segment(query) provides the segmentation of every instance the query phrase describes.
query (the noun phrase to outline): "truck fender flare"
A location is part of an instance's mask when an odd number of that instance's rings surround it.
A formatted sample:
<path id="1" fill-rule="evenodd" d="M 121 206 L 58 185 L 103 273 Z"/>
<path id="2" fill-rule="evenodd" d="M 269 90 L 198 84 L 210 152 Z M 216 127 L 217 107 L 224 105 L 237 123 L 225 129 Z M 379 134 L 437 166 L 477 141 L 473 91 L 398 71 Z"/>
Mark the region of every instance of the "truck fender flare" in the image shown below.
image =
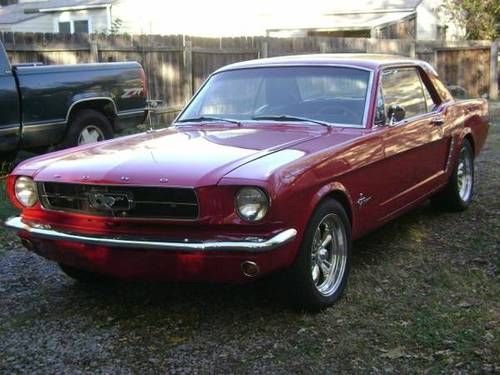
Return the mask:
<path id="1" fill-rule="evenodd" d="M 113 109 L 114 115 L 117 115 L 118 113 L 117 107 L 115 102 L 111 97 L 107 97 L 101 96 L 103 97 L 90 97 L 77 100 L 73 102 L 72 103 L 69 108 L 66 115 L 66 124 L 68 125 L 71 114 L 74 109 L 75 106 L 83 102 L 100 101 L 105 101 L 109 102 L 113 105 Z"/>

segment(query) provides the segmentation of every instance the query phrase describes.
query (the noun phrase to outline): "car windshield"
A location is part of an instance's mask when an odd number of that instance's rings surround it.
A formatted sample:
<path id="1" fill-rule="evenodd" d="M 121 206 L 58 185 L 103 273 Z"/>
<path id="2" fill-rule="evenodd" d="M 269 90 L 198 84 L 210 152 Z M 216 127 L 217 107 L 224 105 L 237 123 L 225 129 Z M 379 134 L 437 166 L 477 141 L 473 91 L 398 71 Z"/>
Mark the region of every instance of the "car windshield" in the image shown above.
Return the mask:
<path id="1" fill-rule="evenodd" d="M 251 120 L 258 121 L 268 120 L 294 122 L 292 121 L 308 122 L 318 125 L 344 125 L 362 127 L 370 76 L 370 72 L 361 69 L 342 67 L 320 67 L 316 66 L 302 67 L 265 67 L 223 71 L 212 76 L 177 120 L 176 122 L 225 121 L 238 123 Z"/>

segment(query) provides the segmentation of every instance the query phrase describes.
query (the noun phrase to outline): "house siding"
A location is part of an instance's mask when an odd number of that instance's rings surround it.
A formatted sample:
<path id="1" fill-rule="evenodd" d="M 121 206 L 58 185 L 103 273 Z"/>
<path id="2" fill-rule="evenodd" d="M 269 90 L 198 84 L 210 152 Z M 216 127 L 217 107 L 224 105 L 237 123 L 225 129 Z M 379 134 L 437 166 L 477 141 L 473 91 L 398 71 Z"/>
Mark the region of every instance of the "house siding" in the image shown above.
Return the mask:
<path id="1" fill-rule="evenodd" d="M 43 15 L 15 24 L 0 24 L 0 30 L 4 31 L 21 32 L 53 32 L 53 19 L 52 15 Z"/>
<path id="2" fill-rule="evenodd" d="M 108 28 L 107 13 L 106 9 L 91 9 L 85 10 L 49 13 L 15 24 L 0 24 L 0 31 L 25 32 L 57 32 L 58 22 L 81 20 L 88 19 L 91 32 L 97 33 L 106 31 Z"/>
<path id="3" fill-rule="evenodd" d="M 451 21 L 449 14 L 446 14 L 445 8 L 441 7 L 443 2 L 440 0 L 423 0 L 416 8 L 418 22 L 417 23 L 416 36 L 418 40 L 436 40 L 440 39 L 451 40 L 459 40 L 465 38 L 465 28 L 457 21 Z M 444 26 L 446 30 L 445 35 L 442 35 L 438 28 Z"/>

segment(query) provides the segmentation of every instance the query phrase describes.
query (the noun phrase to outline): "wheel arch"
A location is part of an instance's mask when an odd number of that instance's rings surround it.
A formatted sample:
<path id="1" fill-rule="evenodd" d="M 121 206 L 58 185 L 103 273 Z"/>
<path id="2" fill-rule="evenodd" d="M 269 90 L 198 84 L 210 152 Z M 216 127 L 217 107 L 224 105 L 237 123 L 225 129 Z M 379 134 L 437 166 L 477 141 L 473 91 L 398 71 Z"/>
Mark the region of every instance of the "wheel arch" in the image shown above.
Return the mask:
<path id="1" fill-rule="evenodd" d="M 469 129 L 469 131 L 465 133 L 463 137 L 462 142 L 463 144 L 467 139 L 472 147 L 473 155 L 476 156 L 476 150 L 474 137 L 471 131 Z"/>
<path id="2" fill-rule="evenodd" d="M 353 202 L 352 198 L 347 190 L 344 185 L 338 182 L 334 182 L 325 186 L 319 190 L 315 196 L 312 207 L 311 214 L 317 206 L 327 199 L 335 199 L 342 205 L 345 210 L 351 225 L 351 228 L 353 228 L 355 223 L 355 215 Z"/>
<path id="3" fill-rule="evenodd" d="M 115 127 L 115 121 L 117 117 L 117 109 L 116 104 L 112 98 L 108 97 L 91 97 L 77 100 L 72 103 L 69 108 L 66 117 L 66 123 L 67 129 L 74 117 L 79 111 L 87 109 L 91 109 L 99 112 L 106 116 L 110 122 L 114 131 Z"/>

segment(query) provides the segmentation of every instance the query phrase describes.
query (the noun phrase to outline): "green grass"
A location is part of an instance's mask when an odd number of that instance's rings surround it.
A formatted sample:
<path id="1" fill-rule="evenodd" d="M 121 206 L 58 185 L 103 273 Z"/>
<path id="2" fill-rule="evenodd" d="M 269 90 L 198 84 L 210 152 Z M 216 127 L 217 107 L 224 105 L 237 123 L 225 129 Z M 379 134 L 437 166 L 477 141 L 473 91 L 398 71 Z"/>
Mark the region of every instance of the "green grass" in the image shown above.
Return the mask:
<path id="1" fill-rule="evenodd" d="M 7 196 L 7 194 L 5 190 L 5 180 L 0 180 L 0 219 L 4 219 L 15 214 L 17 211 L 11 204 Z"/>

